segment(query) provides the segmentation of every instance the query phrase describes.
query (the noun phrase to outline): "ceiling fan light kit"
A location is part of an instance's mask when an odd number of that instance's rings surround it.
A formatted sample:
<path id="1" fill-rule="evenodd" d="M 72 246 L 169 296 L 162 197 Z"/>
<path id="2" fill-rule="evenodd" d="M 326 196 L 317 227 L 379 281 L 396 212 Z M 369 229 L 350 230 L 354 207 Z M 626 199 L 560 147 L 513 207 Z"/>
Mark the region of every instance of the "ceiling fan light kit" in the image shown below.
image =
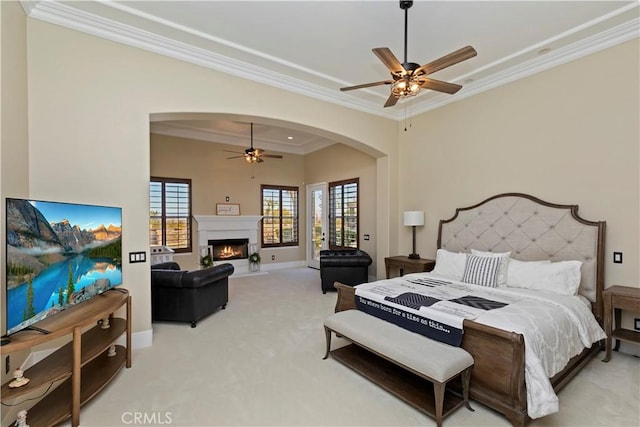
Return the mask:
<path id="1" fill-rule="evenodd" d="M 391 85 L 391 92 L 383 107 L 389 107 L 395 105 L 399 99 L 415 96 L 423 89 L 428 89 L 449 94 L 456 94 L 463 86 L 425 77 L 428 75 L 478 55 L 473 47 L 467 46 L 426 64 L 422 66 L 416 63 L 407 62 L 408 9 L 413 5 L 413 1 L 399 1 L 400 7 L 405 11 L 404 46 L 404 61 L 402 65 L 392 52 L 386 47 L 372 49 L 373 53 L 379 58 L 390 71 L 392 80 L 387 80 L 340 88 L 341 91 L 346 91 L 382 85 Z"/>
<path id="2" fill-rule="evenodd" d="M 246 162 L 251 164 L 260 163 L 264 162 L 263 158 L 269 158 L 282 159 L 284 156 L 280 155 L 265 154 L 264 150 L 258 148 L 254 148 L 253 143 L 253 123 L 250 123 L 250 148 L 246 149 L 243 153 L 227 150 L 223 150 L 241 155 L 229 157 L 226 159 L 234 159 L 243 157 Z"/>

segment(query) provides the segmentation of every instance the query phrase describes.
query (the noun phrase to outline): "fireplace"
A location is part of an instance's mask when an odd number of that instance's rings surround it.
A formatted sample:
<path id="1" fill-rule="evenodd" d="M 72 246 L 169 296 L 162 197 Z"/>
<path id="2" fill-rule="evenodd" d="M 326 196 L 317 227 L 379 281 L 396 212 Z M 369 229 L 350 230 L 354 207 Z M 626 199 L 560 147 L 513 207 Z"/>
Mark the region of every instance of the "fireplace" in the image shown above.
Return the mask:
<path id="1" fill-rule="evenodd" d="M 212 256 L 214 261 L 225 261 L 237 259 L 248 259 L 248 249 L 249 239 L 216 239 L 214 240 L 208 240 L 208 244 L 212 249 Z"/>
<path id="2" fill-rule="evenodd" d="M 194 218 L 197 223 L 198 243 L 202 255 L 206 255 L 210 245 L 209 241 L 222 240 L 248 240 L 247 253 L 251 247 L 251 251 L 256 250 L 258 245 L 258 235 L 259 223 L 262 218 L 261 216 L 238 215 L 232 216 L 204 215 L 195 215 Z M 249 264 L 246 252 L 243 259 L 231 259 L 227 258 L 216 262 L 228 262 L 234 265 L 235 270 L 234 275 L 241 275 L 249 273 Z"/>

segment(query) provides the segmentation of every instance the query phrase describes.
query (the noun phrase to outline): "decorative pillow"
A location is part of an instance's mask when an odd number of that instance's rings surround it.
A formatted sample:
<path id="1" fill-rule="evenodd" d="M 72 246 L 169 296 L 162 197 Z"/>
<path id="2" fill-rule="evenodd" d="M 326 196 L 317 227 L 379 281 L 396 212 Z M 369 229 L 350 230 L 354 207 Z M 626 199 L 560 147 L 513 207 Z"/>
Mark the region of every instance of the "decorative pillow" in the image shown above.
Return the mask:
<path id="1" fill-rule="evenodd" d="M 558 262 L 540 263 L 530 265 L 520 266 L 520 276 L 515 278 L 510 278 L 509 286 L 553 292 L 564 295 L 576 295 L 578 290 L 581 278 L 581 268 L 582 262 L 578 261 L 562 261 Z"/>
<path id="2" fill-rule="evenodd" d="M 436 263 L 432 273 L 449 278 L 453 280 L 460 281 L 462 278 L 464 272 L 466 260 L 466 253 L 455 253 L 442 249 L 438 249 L 436 255 Z"/>
<path id="3" fill-rule="evenodd" d="M 494 287 L 497 285 L 499 269 L 504 257 L 485 257 L 469 254 L 466 258 L 466 262 L 462 280 L 462 282 L 474 284 L 482 286 Z"/>
<path id="4" fill-rule="evenodd" d="M 508 282 L 508 266 L 510 262 L 510 256 L 511 252 L 497 253 L 485 251 L 480 251 L 475 249 L 471 249 L 471 253 L 474 255 L 486 257 L 497 257 L 501 259 L 501 262 L 498 269 L 497 281 L 496 286 L 506 286 Z"/>

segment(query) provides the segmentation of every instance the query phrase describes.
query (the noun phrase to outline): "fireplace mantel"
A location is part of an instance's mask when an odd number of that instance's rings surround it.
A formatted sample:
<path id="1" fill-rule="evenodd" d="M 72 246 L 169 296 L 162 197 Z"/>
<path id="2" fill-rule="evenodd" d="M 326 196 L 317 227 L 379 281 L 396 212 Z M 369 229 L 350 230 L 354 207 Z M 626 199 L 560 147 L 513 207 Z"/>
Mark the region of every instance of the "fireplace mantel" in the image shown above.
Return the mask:
<path id="1" fill-rule="evenodd" d="M 252 215 L 225 216 L 221 215 L 193 215 L 197 224 L 198 242 L 200 248 L 207 247 L 209 240 L 228 239 L 248 239 L 250 244 L 258 245 L 258 235 L 259 223 L 263 217 Z M 235 274 L 243 274 L 249 272 L 248 260 L 230 260 L 229 262 L 234 265 L 235 270 Z"/>
<path id="2" fill-rule="evenodd" d="M 219 215 L 195 215 L 194 218 L 198 224 L 198 231 L 213 230 L 213 231 L 230 230 L 249 230 L 253 229 L 257 230 L 259 221 L 263 218 L 262 216 L 246 215 L 231 216 Z"/>

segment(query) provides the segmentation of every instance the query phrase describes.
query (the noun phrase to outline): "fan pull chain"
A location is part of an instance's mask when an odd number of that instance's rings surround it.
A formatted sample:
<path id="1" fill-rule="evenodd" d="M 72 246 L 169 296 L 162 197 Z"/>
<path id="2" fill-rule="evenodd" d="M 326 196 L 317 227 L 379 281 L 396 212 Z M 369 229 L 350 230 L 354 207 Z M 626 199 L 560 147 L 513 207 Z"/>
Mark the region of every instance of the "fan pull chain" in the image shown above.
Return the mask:
<path id="1" fill-rule="evenodd" d="M 412 126 L 412 100 L 408 102 L 409 108 L 409 119 L 408 117 L 409 128 L 413 127 Z M 405 133 L 407 130 L 407 107 L 405 103 L 405 109 L 404 120 L 405 124 L 404 129 Z"/>

